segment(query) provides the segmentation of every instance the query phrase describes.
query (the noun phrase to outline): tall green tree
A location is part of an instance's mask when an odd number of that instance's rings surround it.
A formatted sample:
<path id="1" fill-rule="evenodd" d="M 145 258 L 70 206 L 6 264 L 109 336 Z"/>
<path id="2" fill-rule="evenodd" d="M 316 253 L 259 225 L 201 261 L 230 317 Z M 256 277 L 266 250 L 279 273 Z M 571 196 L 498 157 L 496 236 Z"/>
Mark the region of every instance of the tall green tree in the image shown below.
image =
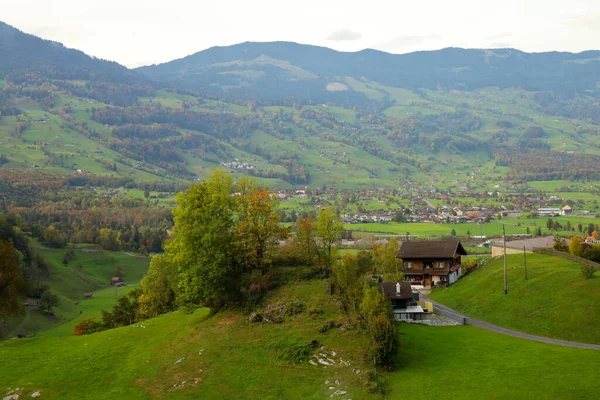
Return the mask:
<path id="1" fill-rule="evenodd" d="M 331 268 L 336 252 L 335 244 L 341 237 L 343 227 L 343 223 L 331 207 L 330 207 L 320 209 L 317 222 L 317 234 L 320 239 L 324 254 L 323 266 L 325 276 L 329 276 Z"/>
<path id="2" fill-rule="evenodd" d="M 175 294 L 169 281 L 168 273 L 169 265 L 164 255 L 157 255 L 152 258 L 148 272 L 141 281 L 141 293 L 138 300 L 138 313 L 141 318 L 151 318 L 170 311 L 173 309 L 175 301 Z"/>
<path id="3" fill-rule="evenodd" d="M 16 316 L 22 313 L 23 309 L 18 298 L 26 292 L 26 284 L 21 274 L 20 268 L 17 261 L 17 257 L 12 243 L 6 241 L 0 240 L 0 321 L 8 317 Z"/>
<path id="4" fill-rule="evenodd" d="M 231 194 L 233 186 L 230 175 L 217 169 L 207 181 L 194 185 L 184 193 L 180 193 L 177 198 L 178 206 L 173 212 L 175 222 L 172 239 L 166 243 L 164 256 L 170 265 L 170 278 L 178 304 L 186 307 L 205 306 L 217 309 L 225 306 L 239 294 L 238 283 L 239 264 L 236 262 L 237 256 L 234 252 L 234 234 L 233 236 L 235 203 Z"/>

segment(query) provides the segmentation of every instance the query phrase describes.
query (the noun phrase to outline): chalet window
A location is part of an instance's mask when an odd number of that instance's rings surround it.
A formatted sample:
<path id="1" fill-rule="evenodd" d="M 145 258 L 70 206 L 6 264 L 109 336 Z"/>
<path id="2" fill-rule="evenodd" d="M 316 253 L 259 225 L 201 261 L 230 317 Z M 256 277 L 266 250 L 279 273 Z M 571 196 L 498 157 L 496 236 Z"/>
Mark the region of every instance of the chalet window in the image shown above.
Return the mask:
<path id="1" fill-rule="evenodd" d="M 405 262 L 405 267 L 409 269 L 412 268 L 412 262 Z"/>
<path id="2" fill-rule="evenodd" d="M 441 269 L 445 268 L 445 263 L 443 262 L 438 262 L 437 265 L 439 269 Z"/>

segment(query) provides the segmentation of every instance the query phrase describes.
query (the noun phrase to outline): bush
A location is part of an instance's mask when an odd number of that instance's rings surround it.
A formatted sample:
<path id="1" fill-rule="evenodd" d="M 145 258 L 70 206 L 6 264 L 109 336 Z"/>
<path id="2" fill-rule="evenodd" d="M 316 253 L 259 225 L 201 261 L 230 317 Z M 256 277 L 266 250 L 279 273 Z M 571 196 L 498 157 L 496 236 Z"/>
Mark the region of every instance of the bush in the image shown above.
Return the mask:
<path id="1" fill-rule="evenodd" d="M 91 318 L 88 318 L 75 326 L 74 330 L 72 334 L 74 336 L 80 336 L 89 334 L 101 331 L 105 329 L 102 324 L 102 323 Z"/>
<path id="2" fill-rule="evenodd" d="M 592 266 L 586 265 L 582 265 L 581 270 L 581 275 L 585 280 L 590 279 L 594 277 L 596 270 L 596 268 Z"/>
<path id="3" fill-rule="evenodd" d="M 308 314 L 312 317 L 316 317 L 324 314 L 324 310 L 322 308 L 318 307 L 312 307 L 308 309 Z"/>
<path id="4" fill-rule="evenodd" d="M 293 362 L 297 364 L 305 362 L 308 360 L 313 349 L 320 345 L 318 341 L 314 340 L 310 342 L 307 342 L 300 339 L 291 339 L 287 338 L 275 343 L 271 346 L 276 352 L 277 359 Z"/>
<path id="5" fill-rule="evenodd" d="M 301 302 L 297 300 L 292 300 L 287 306 L 285 311 L 286 315 L 290 316 L 302 313 L 305 309 L 305 305 Z"/>
<path id="6" fill-rule="evenodd" d="M 319 328 L 319 332 L 322 333 L 324 333 L 333 328 L 335 325 L 334 321 L 330 320 L 328 320 Z"/>

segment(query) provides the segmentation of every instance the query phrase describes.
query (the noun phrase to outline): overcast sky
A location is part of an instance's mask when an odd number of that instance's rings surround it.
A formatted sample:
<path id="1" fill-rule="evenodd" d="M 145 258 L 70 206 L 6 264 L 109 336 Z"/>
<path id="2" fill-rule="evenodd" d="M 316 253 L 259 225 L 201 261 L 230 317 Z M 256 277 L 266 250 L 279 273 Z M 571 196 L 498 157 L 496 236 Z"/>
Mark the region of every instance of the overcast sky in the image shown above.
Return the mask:
<path id="1" fill-rule="evenodd" d="M 600 0 L 504 0 L 491 2 L 487 0 L 431 0 L 427 1 L 371 0 L 367 1 L 339 0 L 108 0 L 0 0 L 0 20 L 28 33 L 64 43 L 68 47 L 77 48 L 91 55 L 116 61 L 130 67 L 170 61 L 213 46 L 234 44 L 246 41 L 270 41 L 283 40 L 324 46 L 344 51 L 355 51 L 369 47 L 397 54 L 452 46 L 473 48 L 512 47 L 527 51 L 543 51 L 556 50 L 576 52 L 600 48 Z"/>

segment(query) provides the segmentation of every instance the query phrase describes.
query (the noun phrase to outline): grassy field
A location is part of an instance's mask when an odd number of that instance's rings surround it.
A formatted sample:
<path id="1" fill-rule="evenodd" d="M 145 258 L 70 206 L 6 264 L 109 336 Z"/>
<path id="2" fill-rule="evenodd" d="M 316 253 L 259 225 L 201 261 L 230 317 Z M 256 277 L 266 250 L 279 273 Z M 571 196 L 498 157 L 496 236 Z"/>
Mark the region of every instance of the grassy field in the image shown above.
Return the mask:
<path id="1" fill-rule="evenodd" d="M 303 301 L 307 307 L 320 307 L 325 313 L 316 317 L 309 316 L 307 312 L 291 317 L 287 315 L 284 324 L 249 324 L 245 314 L 233 312 L 221 313 L 209 318 L 205 309 L 191 314 L 176 312 L 135 325 L 81 337 L 41 337 L 0 343 L 0 395 L 4 395 L 11 388 L 20 387 L 24 398 L 34 391 L 41 391 L 43 399 L 100 399 L 125 398 L 129 399 L 166 398 L 322 399 L 327 398 L 336 390 L 348 391 L 347 397 L 358 399 L 379 398 L 366 392 L 364 381 L 369 366 L 363 362 L 363 350 L 366 346 L 366 337 L 357 329 L 333 329 L 323 334 L 318 329 L 327 319 L 344 322 L 344 318 L 330 295 L 326 294 L 324 281 L 307 281 L 285 286 L 273 294 L 268 303 L 287 303 L 293 299 Z M 336 365 L 316 366 L 305 360 L 298 364 L 281 357 L 298 343 L 305 344 L 317 339 L 330 354 Z"/>
<path id="2" fill-rule="evenodd" d="M 435 290 L 431 295 L 432 298 L 467 315 L 508 328 L 533 334 L 568 340 L 600 344 L 600 277 L 584 280 L 580 275 L 580 264 L 566 259 L 537 254 L 527 254 L 527 264 L 528 280 L 526 280 L 522 254 L 507 256 L 508 295 L 504 295 L 503 286 L 503 259 L 497 258 L 448 288 Z"/>
<path id="3" fill-rule="evenodd" d="M 75 258 L 65 266 L 62 262 L 66 249 L 59 249 L 36 248 L 35 252 L 45 257 L 49 265 L 49 277 L 41 282 L 50 286 L 50 291 L 59 296 L 59 305 L 54 310 L 55 316 L 49 316 L 39 311 L 28 311 L 23 318 L 11 321 L 6 330 L 6 335 L 10 337 L 21 332 L 35 333 L 37 335 L 70 335 L 75 324 L 82 319 L 90 317 L 99 316 L 102 309 L 110 309 L 115 303 L 115 295 L 124 295 L 138 284 L 148 268 L 148 258 L 131 256 L 123 253 L 83 249 L 75 249 Z M 116 271 L 118 265 L 123 268 L 123 279 L 129 286 L 116 289 L 109 287 L 109 281 Z M 84 300 L 83 292 L 93 292 L 93 298 Z"/>
<path id="4" fill-rule="evenodd" d="M 600 388 L 598 377 L 600 369 L 600 355 L 597 351 L 574 349 L 538 343 L 502 335 L 469 326 L 447 327 L 436 327 L 402 324 L 399 328 L 401 345 L 397 360 L 398 368 L 388 376 L 389 399 L 508 399 L 596 399 Z"/>

